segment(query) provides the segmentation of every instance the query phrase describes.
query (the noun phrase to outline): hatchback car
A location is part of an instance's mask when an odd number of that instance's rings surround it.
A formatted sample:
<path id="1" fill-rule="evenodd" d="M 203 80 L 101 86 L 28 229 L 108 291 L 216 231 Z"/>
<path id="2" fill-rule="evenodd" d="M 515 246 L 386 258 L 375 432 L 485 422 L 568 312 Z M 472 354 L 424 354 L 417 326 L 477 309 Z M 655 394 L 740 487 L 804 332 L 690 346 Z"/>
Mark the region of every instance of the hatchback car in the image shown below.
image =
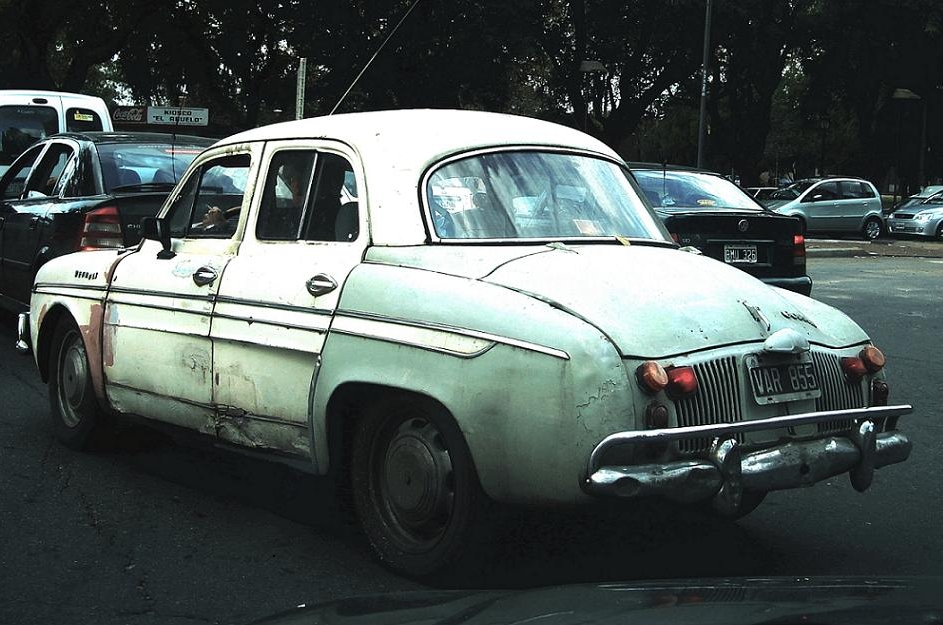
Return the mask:
<path id="1" fill-rule="evenodd" d="M 943 188 L 931 195 L 917 199 L 911 197 L 886 218 L 888 232 L 893 235 L 911 235 L 936 238 L 943 238 Z"/>
<path id="2" fill-rule="evenodd" d="M 142 221 L 143 240 L 135 249 L 82 252 L 52 259 L 39 270 L 28 312 L 19 317 L 18 334 L 48 385 L 53 432 L 64 444 L 82 448 L 108 423 L 101 415 L 132 415 L 334 478 L 353 503 L 364 532 L 382 563 L 411 576 L 432 577 L 453 569 L 487 541 L 495 517 L 491 503 L 563 506 L 655 497 L 681 502 L 733 519 L 752 511 L 769 491 L 795 489 L 846 474 L 857 491 L 869 488 L 877 468 L 907 460 L 912 444 L 898 423 L 912 406 L 890 403 L 884 356 L 861 327 L 837 309 L 787 290 L 771 288 L 743 271 L 678 247 L 641 195 L 625 163 L 608 145 L 573 129 L 530 118 L 473 111 L 401 110 L 312 118 L 257 128 L 226 138 L 196 157 L 158 216 Z M 207 207 L 224 208 L 234 227 L 209 231 L 198 224 Z"/>
<path id="3" fill-rule="evenodd" d="M 870 241 L 879 237 L 883 231 L 882 204 L 880 195 L 872 183 L 864 179 L 845 177 L 828 177 L 799 180 L 771 194 L 764 205 L 782 214 L 799 217 L 806 233 L 825 234 L 857 234 Z"/>
<path id="4" fill-rule="evenodd" d="M 805 295 L 810 295 L 812 282 L 806 271 L 806 254 L 804 237 L 798 218 L 785 216 L 763 207 L 737 185 L 720 174 L 678 166 L 638 163 L 629 163 L 634 177 L 675 241 L 681 245 L 695 247 L 706 255 L 741 269 L 771 285 L 789 289 Z"/>

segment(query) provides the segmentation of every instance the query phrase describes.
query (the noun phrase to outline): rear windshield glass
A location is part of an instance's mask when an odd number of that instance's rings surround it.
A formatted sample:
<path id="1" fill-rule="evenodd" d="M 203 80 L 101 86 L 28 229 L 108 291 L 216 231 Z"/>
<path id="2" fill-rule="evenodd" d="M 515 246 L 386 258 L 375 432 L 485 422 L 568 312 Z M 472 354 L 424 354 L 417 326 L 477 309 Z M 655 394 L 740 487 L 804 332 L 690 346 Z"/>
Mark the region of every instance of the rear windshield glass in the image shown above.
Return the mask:
<path id="1" fill-rule="evenodd" d="M 633 173 L 647 198 L 654 207 L 668 211 L 677 210 L 702 210 L 707 211 L 721 209 L 752 210 L 759 212 L 764 210 L 752 197 L 734 183 L 720 176 L 704 173 L 655 170 L 634 170 Z"/>
<path id="2" fill-rule="evenodd" d="M 584 238 L 665 240 L 665 234 L 660 221 L 640 199 L 626 170 L 616 163 L 586 155 L 536 151 L 511 151 L 481 154 L 449 162 L 435 170 L 426 178 L 425 195 L 434 230 L 440 239 L 580 239 Z"/>
<path id="3" fill-rule="evenodd" d="M 43 106 L 15 105 L 0 106 L 0 165 L 5 167 L 10 165 L 15 159 L 31 145 L 47 136 L 58 132 L 59 125 L 58 114 L 54 108 Z"/>
<path id="4" fill-rule="evenodd" d="M 196 156 L 204 150 L 206 146 L 189 144 L 150 143 L 131 144 L 98 144 L 98 150 L 106 191 L 110 192 L 124 188 L 130 189 L 145 184 L 153 184 L 173 186 Z"/>

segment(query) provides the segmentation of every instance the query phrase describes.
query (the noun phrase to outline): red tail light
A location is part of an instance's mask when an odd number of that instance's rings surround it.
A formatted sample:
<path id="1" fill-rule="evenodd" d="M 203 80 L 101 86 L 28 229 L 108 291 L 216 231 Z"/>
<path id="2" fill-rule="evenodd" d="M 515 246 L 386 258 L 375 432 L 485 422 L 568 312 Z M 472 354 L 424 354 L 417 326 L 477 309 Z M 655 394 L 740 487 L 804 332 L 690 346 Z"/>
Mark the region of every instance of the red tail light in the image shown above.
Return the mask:
<path id="1" fill-rule="evenodd" d="M 849 381 L 854 382 L 859 382 L 867 372 L 867 367 L 861 358 L 857 356 L 850 357 L 845 357 L 841 358 L 841 367 L 846 376 Z"/>
<path id="2" fill-rule="evenodd" d="M 693 367 L 687 366 L 673 367 L 666 370 L 668 378 L 668 383 L 666 389 L 668 396 L 673 399 L 679 399 L 694 394 L 698 388 L 698 381 Z"/>
<path id="3" fill-rule="evenodd" d="M 670 232 L 671 237 L 674 242 L 679 244 L 680 246 L 680 238 L 678 234 L 674 232 Z"/>
<path id="4" fill-rule="evenodd" d="M 793 244 L 793 256 L 796 258 L 802 257 L 803 259 L 806 255 L 806 251 L 804 235 L 800 234 L 795 234 Z"/>
<path id="5" fill-rule="evenodd" d="M 124 240 L 117 207 L 109 206 L 91 211 L 85 215 L 83 225 L 79 237 L 78 250 L 85 251 L 99 249 L 109 249 L 120 248 L 124 246 Z"/>

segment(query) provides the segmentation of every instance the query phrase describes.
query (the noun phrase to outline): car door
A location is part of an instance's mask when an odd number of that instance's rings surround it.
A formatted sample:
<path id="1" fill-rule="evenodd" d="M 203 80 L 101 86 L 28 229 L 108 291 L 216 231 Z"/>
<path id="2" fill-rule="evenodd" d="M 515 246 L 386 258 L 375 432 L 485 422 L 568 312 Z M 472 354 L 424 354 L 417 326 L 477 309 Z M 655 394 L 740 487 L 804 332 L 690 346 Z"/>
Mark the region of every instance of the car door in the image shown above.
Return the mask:
<path id="1" fill-rule="evenodd" d="M 844 231 L 857 232 L 862 226 L 864 218 L 868 213 L 880 208 L 875 200 L 875 195 L 867 184 L 861 181 L 849 180 L 840 181 L 841 198 L 840 202 L 841 208 L 839 228 Z"/>
<path id="2" fill-rule="evenodd" d="M 105 304 L 103 342 L 105 387 L 109 400 L 119 411 L 142 415 L 215 435 L 215 410 L 211 377 L 213 352 L 210 332 L 212 312 L 224 270 L 238 250 L 242 234 L 241 209 L 252 162 L 250 150 L 204 155 L 177 188 L 163 215 L 173 241 L 166 252 L 158 242 L 146 240 L 136 252 L 129 254 L 115 267 Z M 220 223 L 209 227 L 205 216 L 217 208 L 229 216 L 229 226 Z"/>
<path id="3" fill-rule="evenodd" d="M 224 439 L 244 445 L 277 449 L 288 454 L 309 457 L 312 440 L 312 398 L 321 350 L 346 278 L 362 258 L 366 246 L 356 194 L 350 182 L 360 176 L 353 164 L 357 161 L 338 146 L 327 142 L 281 142 L 268 145 L 249 229 L 237 256 L 231 260 L 222 279 L 212 321 L 214 398 L 220 408 L 218 434 Z"/>
<path id="4" fill-rule="evenodd" d="M 3 203 L 0 213 L 2 221 L 2 294 L 18 302 L 28 303 L 41 242 L 48 230 L 50 214 L 60 200 L 61 188 L 60 180 L 69 163 L 75 159 L 78 148 L 74 142 L 56 140 L 37 146 L 20 157 L 13 165 L 4 180 Z"/>
<path id="5" fill-rule="evenodd" d="M 837 181 L 823 181 L 811 187 L 802 198 L 803 211 L 806 216 L 806 223 L 808 231 L 832 231 L 840 229 L 842 208 L 840 202 L 841 196 Z"/>

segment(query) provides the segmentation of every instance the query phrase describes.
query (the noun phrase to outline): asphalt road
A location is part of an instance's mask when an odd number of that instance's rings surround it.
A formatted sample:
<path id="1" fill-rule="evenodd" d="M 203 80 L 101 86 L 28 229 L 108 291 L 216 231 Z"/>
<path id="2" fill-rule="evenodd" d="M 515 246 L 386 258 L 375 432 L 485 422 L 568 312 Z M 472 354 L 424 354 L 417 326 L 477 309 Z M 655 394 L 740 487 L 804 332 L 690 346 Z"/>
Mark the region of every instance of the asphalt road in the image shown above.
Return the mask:
<path id="1" fill-rule="evenodd" d="M 245 623 L 296 605 L 361 594 L 421 588 L 419 584 L 390 574 L 374 562 L 362 537 L 337 506 L 325 481 L 278 466 L 219 451 L 181 445 L 143 428 L 124 428 L 114 445 L 89 453 L 72 452 L 51 439 L 45 388 L 29 359 L 13 351 L 13 319 L 0 316 L 0 601 L 0 624 Z M 887 355 L 893 401 L 912 403 L 916 411 L 902 422 L 916 443 L 910 461 L 878 471 L 872 489 L 859 495 L 843 476 L 802 491 L 771 494 L 755 513 L 733 525 L 684 511 L 660 506 L 521 514 L 512 518 L 496 541 L 499 554 L 458 575 L 452 586 L 530 587 L 572 582 L 722 576 L 771 576 L 943 574 L 943 461 L 939 450 L 943 448 L 943 362 L 939 359 L 943 262 L 939 258 L 818 254 L 810 248 L 809 270 L 815 282 L 814 296 L 845 311 L 867 328 Z"/>

